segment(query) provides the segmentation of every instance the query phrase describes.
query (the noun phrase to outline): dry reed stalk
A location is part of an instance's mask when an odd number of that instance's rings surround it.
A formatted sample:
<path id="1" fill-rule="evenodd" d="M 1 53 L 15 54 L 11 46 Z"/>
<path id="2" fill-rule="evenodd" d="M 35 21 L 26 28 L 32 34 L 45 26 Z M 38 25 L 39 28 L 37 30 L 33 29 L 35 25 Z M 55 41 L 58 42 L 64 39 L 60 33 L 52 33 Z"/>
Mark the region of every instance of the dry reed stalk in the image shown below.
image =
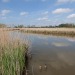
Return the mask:
<path id="1" fill-rule="evenodd" d="M 27 48 L 27 47 L 26 43 L 23 43 L 19 38 L 15 39 L 11 39 L 11 37 L 8 31 L 6 31 L 2 29 L 0 29 L 0 75 L 20 75 L 21 72 L 22 74 L 23 67 L 25 62 L 24 59 L 24 54 L 26 53 L 24 53 Z"/>
<path id="2" fill-rule="evenodd" d="M 19 30 L 26 32 L 30 32 L 28 33 L 32 32 L 30 33 L 36 33 L 47 34 L 51 34 L 64 35 L 70 35 L 75 36 L 75 28 L 22 28 Z"/>

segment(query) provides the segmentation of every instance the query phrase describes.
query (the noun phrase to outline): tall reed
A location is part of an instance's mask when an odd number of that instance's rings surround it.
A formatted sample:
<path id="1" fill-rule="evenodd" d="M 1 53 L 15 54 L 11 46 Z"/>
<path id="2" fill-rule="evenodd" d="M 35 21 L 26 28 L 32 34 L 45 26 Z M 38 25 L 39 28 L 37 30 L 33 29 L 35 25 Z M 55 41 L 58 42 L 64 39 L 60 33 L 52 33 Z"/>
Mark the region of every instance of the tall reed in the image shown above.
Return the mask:
<path id="1" fill-rule="evenodd" d="M 8 31 L 3 31 L 1 28 L 0 31 L 0 75 L 22 75 L 22 71 L 24 66 L 25 66 L 25 57 L 24 59 L 25 53 L 26 51 L 28 47 L 27 47 L 26 43 L 24 43 L 19 39 L 11 39 L 11 36 L 10 36 Z"/>
<path id="2" fill-rule="evenodd" d="M 35 33 L 41 34 L 45 34 L 58 35 L 71 36 L 75 36 L 75 28 L 24 28 L 20 29 L 22 32 Z"/>

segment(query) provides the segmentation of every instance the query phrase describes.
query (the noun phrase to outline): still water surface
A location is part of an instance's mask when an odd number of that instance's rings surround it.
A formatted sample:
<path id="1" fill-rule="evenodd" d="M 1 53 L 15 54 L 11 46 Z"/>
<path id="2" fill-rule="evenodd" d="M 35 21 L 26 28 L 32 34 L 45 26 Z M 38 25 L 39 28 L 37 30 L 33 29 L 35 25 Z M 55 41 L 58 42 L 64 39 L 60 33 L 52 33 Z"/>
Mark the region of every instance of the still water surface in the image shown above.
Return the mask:
<path id="1" fill-rule="evenodd" d="M 31 59 L 29 67 L 30 75 L 75 75 L 75 38 L 65 37 L 61 37 L 48 35 L 34 34 L 21 33 L 19 32 L 20 33 L 16 32 L 15 33 L 13 32 L 12 31 L 13 36 L 14 34 L 16 35 L 23 39 L 23 40 L 26 39 L 30 41 L 30 52 L 32 55 L 32 59 Z M 46 63 L 47 69 L 45 70 L 44 66 Z M 40 65 L 42 68 L 42 69 L 40 72 L 39 67 Z M 15 36 L 14 36 L 15 38 L 17 37 Z"/>

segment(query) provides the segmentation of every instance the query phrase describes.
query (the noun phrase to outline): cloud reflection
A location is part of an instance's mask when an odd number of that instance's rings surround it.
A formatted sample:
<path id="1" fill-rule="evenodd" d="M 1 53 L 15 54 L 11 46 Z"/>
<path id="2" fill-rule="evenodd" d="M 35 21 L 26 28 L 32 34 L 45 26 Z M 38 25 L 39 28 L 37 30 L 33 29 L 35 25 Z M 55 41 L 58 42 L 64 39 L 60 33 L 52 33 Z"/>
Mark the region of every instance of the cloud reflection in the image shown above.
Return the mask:
<path id="1" fill-rule="evenodd" d="M 75 39 L 72 39 L 68 38 L 70 39 L 66 39 L 71 42 L 75 42 Z"/>
<path id="2" fill-rule="evenodd" d="M 66 47 L 71 45 L 68 43 L 58 42 L 54 42 L 51 44 L 57 47 Z"/>

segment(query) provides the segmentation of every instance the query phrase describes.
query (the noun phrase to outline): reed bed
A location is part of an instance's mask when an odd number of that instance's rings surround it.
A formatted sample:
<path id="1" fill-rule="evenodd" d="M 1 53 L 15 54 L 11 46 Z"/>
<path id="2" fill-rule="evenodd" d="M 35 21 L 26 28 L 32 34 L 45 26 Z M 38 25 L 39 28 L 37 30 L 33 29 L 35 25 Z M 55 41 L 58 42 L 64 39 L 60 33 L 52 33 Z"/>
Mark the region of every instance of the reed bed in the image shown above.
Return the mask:
<path id="1" fill-rule="evenodd" d="M 22 29 L 18 29 L 24 32 L 32 33 L 45 34 L 60 35 L 64 35 L 71 36 L 75 36 L 75 28 L 20 28 Z"/>
<path id="2" fill-rule="evenodd" d="M 25 66 L 25 58 L 24 57 L 26 52 L 28 48 L 28 47 L 25 42 L 21 41 L 20 38 L 15 39 L 11 39 L 11 37 L 9 33 L 11 33 L 9 31 L 5 31 L 2 29 L 0 29 L 0 75 L 22 75 L 22 71 L 24 66 Z"/>

